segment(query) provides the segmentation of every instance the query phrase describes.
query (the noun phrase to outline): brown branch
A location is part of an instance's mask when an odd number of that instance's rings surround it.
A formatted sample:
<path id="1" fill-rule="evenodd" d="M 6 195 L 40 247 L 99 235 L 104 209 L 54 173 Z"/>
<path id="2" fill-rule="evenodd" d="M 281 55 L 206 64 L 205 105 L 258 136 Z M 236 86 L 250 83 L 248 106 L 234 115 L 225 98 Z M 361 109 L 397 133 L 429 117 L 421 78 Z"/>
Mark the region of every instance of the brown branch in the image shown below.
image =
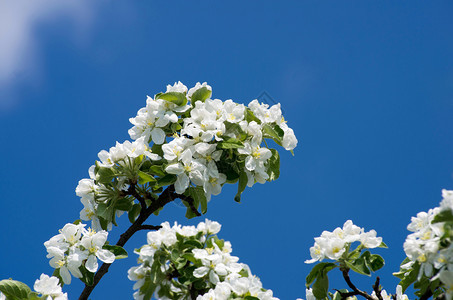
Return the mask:
<path id="1" fill-rule="evenodd" d="M 159 209 L 163 207 L 168 203 L 174 200 L 177 197 L 173 197 L 174 191 L 174 186 L 170 185 L 162 192 L 156 201 L 152 202 L 150 206 L 145 209 L 142 209 L 139 216 L 136 220 L 120 237 L 116 245 L 123 247 L 128 240 L 132 237 L 134 233 L 142 229 L 142 226 L 151 226 L 149 225 L 143 225 L 149 216 Z M 89 296 L 93 290 L 102 278 L 108 271 L 111 264 L 103 263 L 102 265 L 96 273 L 94 277 L 94 282 L 92 286 L 85 285 L 84 289 L 79 297 L 79 300 L 86 300 Z"/>
<path id="2" fill-rule="evenodd" d="M 372 297 L 367 293 L 358 289 L 352 282 L 349 276 L 349 269 L 347 268 L 343 269 L 341 269 L 344 278 L 349 287 L 353 290 L 353 295 L 360 295 L 361 296 L 369 300 L 374 300 L 374 298 Z M 342 294 L 342 299 L 344 294 L 340 293 L 341 296 Z M 347 293 L 345 294 L 349 294 L 351 293 Z M 351 296 L 353 296 L 352 295 L 348 295 Z"/>
<path id="3" fill-rule="evenodd" d="M 127 191 L 128 194 L 131 195 L 136 198 L 139 202 L 141 206 L 142 210 L 146 209 L 146 202 L 144 198 L 136 191 L 136 183 L 132 182 L 131 183 Z"/>
<path id="4" fill-rule="evenodd" d="M 381 293 L 380 283 L 380 279 L 381 278 L 377 277 L 375 283 L 372 287 L 373 287 L 373 291 L 374 291 L 376 295 L 379 300 L 383 300 Z"/>
<path id="5" fill-rule="evenodd" d="M 162 228 L 163 227 L 159 225 L 157 226 L 153 225 L 149 225 L 143 224 L 145 225 L 141 225 L 138 229 L 139 230 L 158 230 Z"/>

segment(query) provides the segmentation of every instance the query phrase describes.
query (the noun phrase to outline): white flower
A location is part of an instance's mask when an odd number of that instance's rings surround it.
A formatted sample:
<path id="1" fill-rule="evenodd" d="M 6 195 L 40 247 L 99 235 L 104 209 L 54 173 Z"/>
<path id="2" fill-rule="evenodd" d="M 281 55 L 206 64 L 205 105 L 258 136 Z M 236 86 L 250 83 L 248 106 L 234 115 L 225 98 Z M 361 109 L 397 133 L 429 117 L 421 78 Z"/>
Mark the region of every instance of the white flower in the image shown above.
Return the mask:
<path id="1" fill-rule="evenodd" d="M 179 81 L 177 83 L 175 82 L 173 86 L 169 85 L 167 85 L 167 88 L 166 93 L 171 92 L 187 93 L 187 88 L 184 84 Z"/>
<path id="2" fill-rule="evenodd" d="M 195 185 L 202 186 L 204 177 L 203 176 L 205 166 L 196 160 L 193 159 L 191 150 L 187 148 L 181 156 L 181 162 L 176 163 L 168 165 L 165 170 L 167 173 L 177 175 L 177 179 L 174 185 L 176 193 L 181 194 L 186 190 L 189 185 L 189 182 L 192 181 Z"/>
<path id="3" fill-rule="evenodd" d="M 102 262 L 107 263 L 112 263 L 115 259 L 115 255 L 111 252 L 102 248 L 107 240 L 108 233 L 105 231 L 101 231 L 96 233 L 93 231 L 87 231 L 81 240 L 81 244 L 84 248 L 88 250 L 89 254 L 88 253 L 88 258 L 85 265 L 86 269 L 91 272 L 96 272 L 98 268 L 98 263 L 96 258 L 99 258 Z"/>
<path id="4" fill-rule="evenodd" d="M 363 232 L 360 236 L 360 242 L 367 248 L 372 249 L 370 248 L 375 248 L 380 246 L 382 242 L 382 238 L 380 237 L 376 237 L 377 234 L 375 230 L 371 230 L 371 231 L 364 233 Z"/>
<path id="5" fill-rule="evenodd" d="M 220 230 L 222 225 L 215 221 L 211 221 L 207 219 L 205 219 L 205 222 L 200 222 L 197 227 L 197 230 L 204 233 L 205 234 L 211 235 L 212 234 L 217 234 Z"/>
<path id="6" fill-rule="evenodd" d="M 41 274 L 40 278 L 34 282 L 34 290 L 44 296 L 50 296 L 54 299 L 67 299 L 67 295 L 62 293 L 62 289 L 59 283 L 59 279 L 55 277 L 49 277 L 49 276 L 45 274 Z"/>
<path id="7" fill-rule="evenodd" d="M 247 155 L 245 161 L 245 166 L 248 171 L 253 171 L 257 168 L 264 165 L 265 162 L 272 156 L 272 152 L 270 150 L 252 142 L 244 142 L 244 148 L 238 148 L 238 153 Z"/>

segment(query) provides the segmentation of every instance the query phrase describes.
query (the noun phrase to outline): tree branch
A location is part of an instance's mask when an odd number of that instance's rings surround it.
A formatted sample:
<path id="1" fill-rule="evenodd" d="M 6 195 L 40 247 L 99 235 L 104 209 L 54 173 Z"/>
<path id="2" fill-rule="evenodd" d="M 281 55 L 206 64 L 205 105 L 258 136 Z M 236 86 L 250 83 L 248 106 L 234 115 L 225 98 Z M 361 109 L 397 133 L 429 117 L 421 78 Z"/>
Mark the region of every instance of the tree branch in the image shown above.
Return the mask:
<path id="1" fill-rule="evenodd" d="M 153 225 L 149 225 L 143 224 L 145 225 L 141 225 L 138 229 L 139 230 L 158 230 L 162 228 L 163 227 L 159 225 L 157 226 Z"/>
<path id="2" fill-rule="evenodd" d="M 367 293 L 358 289 L 351 281 L 348 272 L 349 274 L 349 269 L 347 268 L 343 269 L 341 269 L 344 278 L 349 287 L 353 290 L 353 295 L 349 295 L 347 296 L 359 295 L 369 300 L 374 300 L 374 298 L 372 297 Z M 342 295 L 342 299 L 344 294 L 351 294 L 349 293 L 341 293 L 340 291 L 340 295 Z"/>
<path id="3" fill-rule="evenodd" d="M 377 277 L 374 285 L 372 286 L 374 291 L 376 295 L 379 300 L 383 300 L 381 293 L 381 289 L 379 285 L 380 285 L 380 279 L 381 278 Z"/>
<path id="4" fill-rule="evenodd" d="M 177 197 L 173 197 L 174 191 L 174 186 L 170 185 L 160 194 L 157 200 L 152 202 L 150 206 L 144 209 L 142 209 L 139 216 L 136 220 L 120 237 L 116 245 L 123 247 L 127 241 L 131 238 L 134 233 L 145 228 L 142 226 L 147 227 L 152 225 L 143 225 L 147 218 L 156 211 L 175 199 Z M 102 278 L 108 271 L 111 264 L 103 263 L 102 265 L 96 273 L 94 277 L 94 282 L 92 286 L 85 285 L 84 289 L 79 297 L 79 300 L 87 300 L 89 296 L 93 290 Z M 138 194 L 135 190 L 135 185 L 133 190 Z"/>

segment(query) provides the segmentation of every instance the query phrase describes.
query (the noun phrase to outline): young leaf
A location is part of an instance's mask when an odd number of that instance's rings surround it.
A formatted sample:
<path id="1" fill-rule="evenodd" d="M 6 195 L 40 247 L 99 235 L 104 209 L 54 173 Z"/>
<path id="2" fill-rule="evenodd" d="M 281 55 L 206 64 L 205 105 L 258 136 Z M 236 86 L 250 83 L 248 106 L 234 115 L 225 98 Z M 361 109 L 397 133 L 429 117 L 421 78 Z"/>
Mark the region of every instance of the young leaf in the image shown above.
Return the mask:
<path id="1" fill-rule="evenodd" d="M 194 92 L 191 97 L 191 103 L 195 103 L 196 101 L 200 101 L 204 102 L 207 99 L 211 97 L 212 93 L 213 92 L 206 87 L 202 87 Z"/>
<path id="2" fill-rule="evenodd" d="M 157 181 L 157 186 L 162 187 L 170 185 L 176 182 L 177 178 L 177 176 L 176 175 L 168 174 L 163 177 L 159 178 Z"/>
<path id="3" fill-rule="evenodd" d="M 149 182 L 156 182 L 157 180 L 151 175 L 142 171 L 138 171 L 139 180 L 138 183 L 141 184 L 145 184 Z"/>
<path id="4" fill-rule="evenodd" d="M 184 193 L 184 195 L 188 196 L 194 200 L 194 206 L 197 210 L 199 205 L 200 203 L 201 205 L 201 214 L 205 214 L 207 210 L 207 201 L 205 193 L 203 187 L 199 186 L 195 186 L 197 187 L 188 187 Z"/>
<path id="5" fill-rule="evenodd" d="M 187 104 L 187 99 L 184 93 L 176 92 L 167 92 L 169 93 L 165 93 L 158 95 L 156 95 L 155 99 L 162 99 L 175 104 L 178 106 L 182 106 Z"/>
<path id="6" fill-rule="evenodd" d="M 133 204 L 132 200 L 128 198 L 119 198 L 115 203 L 114 208 L 118 210 L 124 211 L 128 211 L 132 208 Z"/>
<path id="7" fill-rule="evenodd" d="M 370 271 L 366 265 L 366 263 L 363 257 L 361 257 L 353 261 L 345 261 L 346 265 L 352 270 L 357 273 L 364 275 L 371 276 L 371 272 Z"/>
<path id="8" fill-rule="evenodd" d="M 167 174 L 162 170 L 162 166 L 160 165 L 154 165 L 149 168 L 149 173 L 152 173 L 150 174 L 155 175 L 161 177 L 165 176 Z"/>
<path id="9" fill-rule="evenodd" d="M 245 117 L 246 121 L 250 123 L 250 122 L 254 121 L 259 124 L 261 124 L 261 122 L 254 114 L 249 108 L 246 108 L 245 113 Z"/>
<path id="10" fill-rule="evenodd" d="M 447 222 L 453 222 L 453 214 L 451 210 L 449 209 L 447 210 L 442 211 L 435 216 L 432 222 L 432 223 Z"/>
<path id="11" fill-rule="evenodd" d="M 319 274 L 325 270 L 328 272 L 333 269 L 337 267 L 337 265 L 333 263 L 329 263 L 325 262 L 326 263 L 319 263 L 314 266 L 306 278 L 306 286 L 309 287 L 318 276 Z"/>
<path id="12" fill-rule="evenodd" d="M 99 168 L 96 174 L 96 181 L 103 184 L 109 184 L 116 176 L 116 175 L 112 169 L 113 168 L 100 167 Z"/>
<path id="13" fill-rule="evenodd" d="M 314 296 L 318 299 L 324 299 L 327 297 L 329 282 L 327 274 L 324 269 L 323 271 L 319 273 L 314 284 L 313 283 L 312 291 Z"/>
<path id="14" fill-rule="evenodd" d="M 218 143 L 218 148 L 223 149 L 232 149 L 243 148 L 244 146 L 244 144 L 240 141 L 234 138 L 232 138 L 224 137 L 224 140 Z"/>
<path id="15" fill-rule="evenodd" d="M 1 280 L 0 283 L 0 291 L 5 295 L 8 300 L 10 299 L 17 300 L 24 300 L 28 299 L 28 295 L 32 292 L 31 290 L 26 284 L 19 281 L 14 280 L 10 279 L 5 279 L 7 280 Z"/>
<path id="16" fill-rule="evenodd" d="M 379 255 L 375 254 L 371 254 L 366 260 L 367 267 L 368 266 L 371 270 L 371 271 L 375 272 L 383 267 L 385 263 L 384 259 Z"/>
<path id="17" fill-rule="evenodd" d="M 266 138 L 270 138 L 274 140 L 277 144 L 281 146 L 284 134 L 284 131 L 277 125 L 268 123 L 263 126 L 263 137 Z"/>
<path id="18" fill-rule="evenodd" d="M 130 209 L 128 213 L 128 217 L 131 223 L 134 223 L 140 213 L 141 209 L 141 205 L 139 204 L 134 204 L 131 209 Z"/>
<path id="19" fill-rule="evenodd" d="M 78 268 L 80 270 L 82 274 L 82 278 L 80 278 L 82 282 L 89 286 L 92 286 L 94 283 L 94 273 L 93 273 L 89 271 L 83 266 L 82 266 Z"/>

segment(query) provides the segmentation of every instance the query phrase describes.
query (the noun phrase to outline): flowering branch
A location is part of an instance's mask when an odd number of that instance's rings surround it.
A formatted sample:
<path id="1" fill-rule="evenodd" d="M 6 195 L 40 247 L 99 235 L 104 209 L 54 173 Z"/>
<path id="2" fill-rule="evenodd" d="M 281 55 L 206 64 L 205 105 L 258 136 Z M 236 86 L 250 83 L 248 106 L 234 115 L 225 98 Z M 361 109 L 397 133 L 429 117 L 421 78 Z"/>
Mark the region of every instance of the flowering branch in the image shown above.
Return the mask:
<path id="1" fill-rule="evenodd" d="M 152 214 L 159 209 L 163 207 L 168 203 L 176 199 L 178 195 L 174 193 L 174 186 L 170 185 L 162 192 L 157 200 L 151 203 L 151 205 L 144 210 L 142 210 L 139 216 L 135 222 L 121 235 L 116 245 L 123 247 L 130 238 L 138 231 L 144 229 L 151 229 L 151 225 L 142 225 L 148 218 Z M 94 282 L 92 286 L 86 285 L 84 289 L 79 297 L 79 300 L 86 300 L 89 296 L 93 290 L 102 278 L 108 271 L 111 264 L 103 263 L 99 270 L 96 273 L 94 277 Z"/>

